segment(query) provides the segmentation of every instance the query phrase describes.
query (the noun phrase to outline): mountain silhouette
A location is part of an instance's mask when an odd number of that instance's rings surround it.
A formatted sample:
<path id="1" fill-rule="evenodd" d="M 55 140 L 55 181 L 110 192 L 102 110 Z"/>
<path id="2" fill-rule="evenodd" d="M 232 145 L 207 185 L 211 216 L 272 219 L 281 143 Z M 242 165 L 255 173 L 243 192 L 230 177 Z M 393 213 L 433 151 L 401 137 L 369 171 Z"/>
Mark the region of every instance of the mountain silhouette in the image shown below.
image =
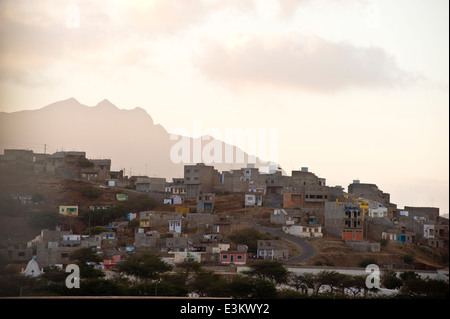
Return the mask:
<path id="1" fill-rule="evenodd" d="M 221 171 L 245 167 L 249 160 L 248 154 L 236 147 L 217 140 L 209 140 L 204 137 L 194 139 L 187 136 L 181 137 L 177 140 L 171 139 L 171 134 L 162 126 L 154 123 L 153 119 L 144 109 L 137 107 L 131 110 L 120 109 L 106 99 L 94 106 L 83 105 L 74 98 L 56 102 L 36 110 L 27 110 L 9 113 L 0 112 L 0 151 L 13 148 L 18 149 L 30 149 L 37 153 L 53 153 L 57 151 L 85 151 L 88 159 L 111 158 L 111 170 L 117 170 L 124 169 L 126 175 L 143 175 L 164 177 L 168 180 L 175 177 L 183 177 L 183 166 L 189 164 L 194 164 L 196 159 L 193 154 L 200 149 L 208 154 L 216 155 L 217 162 L 207 162 L 203 156 L 200 161 Z M 225 153 L 232 149 L 234 154 L 242 151 L 244 159 L 243 163 L 226 163 Z M 185 154 L 186 148 L 180 149 L 180 143 L 189 143 L 188 157 L 189 161 L 179 162 L 173 160 L 173 155 Z M 260 162 L 257 157 L 254 166 L 267 170 L 268 163 Z M 211 149 L 211 145 L 222 145 L 220 153 L 218 147 Z"/>

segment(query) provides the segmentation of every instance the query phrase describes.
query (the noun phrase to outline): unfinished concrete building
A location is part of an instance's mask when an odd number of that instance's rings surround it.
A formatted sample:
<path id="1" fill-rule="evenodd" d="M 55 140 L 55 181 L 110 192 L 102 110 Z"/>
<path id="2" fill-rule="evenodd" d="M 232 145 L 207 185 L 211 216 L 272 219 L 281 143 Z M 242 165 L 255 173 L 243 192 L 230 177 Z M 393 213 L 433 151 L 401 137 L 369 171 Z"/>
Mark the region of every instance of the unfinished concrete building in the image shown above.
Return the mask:
<path id="1" fill-rule="evenodd" d="M 361 206 L 361 202 L 347 201 L 349 202 L 339 202 L 329 202 L 325 203 L 325 229 L 327 233 L 334 235 L 344 240 L 363 240 L 363 210 Z"/>
<path id="2" fill-rule="evenodd" d="M 186 188 L 186 198 L 194 198 L 203 193 L 209 193 L 213 192 L 214 186 L 219 183 L 219 175 L 217 170 L 215 170 L 213 166 L 208 166 L 202 163 L 198 163 L 195 165 L 184 165 L 184 184 Z"/>
<path id="3" fill-rule="evenodd" d="M 197 213 L 212 213 L 214 209 L 215 194 L 213 193 L 202 193 L 197 196 L 196 206 L 197 208 Z"/>
<path id="4" fill-rule="evenodd" d="M 257 258 L 262 259 L 268 260 L 272 260 L 287 259 L 289 256 L 289 250 L 281 240 L 257 240 Z"/>

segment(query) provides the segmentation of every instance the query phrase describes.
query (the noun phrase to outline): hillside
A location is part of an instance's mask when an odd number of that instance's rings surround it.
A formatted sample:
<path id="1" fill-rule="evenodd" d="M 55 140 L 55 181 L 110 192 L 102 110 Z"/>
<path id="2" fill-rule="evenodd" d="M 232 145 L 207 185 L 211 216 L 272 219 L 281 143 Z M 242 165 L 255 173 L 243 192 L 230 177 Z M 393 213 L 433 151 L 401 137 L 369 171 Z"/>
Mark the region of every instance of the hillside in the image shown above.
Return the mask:
<path id="1" fill-rule="evenodd" d="M 319 264 L 340 267 L 359 267 L 361 262 L 369 260 L 375 261 L 378 266 L 387 265 L 394 265 L 398 268 L 405 267 L 409 267 L 414 264 L 419 268 L 437 268 L 448 267 L 448 249 L 440 249 L 411 245 L 393 243 L 389 243 L 385 246 L 382 246 L 380 252 L 359 252 L 346 245 L 343 240 L 332 236 L 326 236 L 322 239 L 308 240 L 314 246 L 318 253 L 306 262 L 307 265 L 315 265 Z M 403 256 L 411 256 L 414 260 L 410 265 L 404 262 Z"/>
<path id="2" fill-rule="evenodd" d="M 160 201 L 148 202 L 148 195 L 120 188 L 108 188 L 83 182 L 63 179 L 56 176 L 37 175 L 20 171 L 6 171 L 0 169 L 0 195 L 2 199 L 0 206 L 0 243 L 26 243 L 40 233 L 41 228 L 34 226 L 31 222 L 31 215 L 36 211 L 48 210 L 56 212 L 60 204 L 79 205 L 81 211 L 87 211 L 89 206 L 93 204 L 106 205 L 120 205 L 115 197 L 117 193 L 129 195 L 128 207 L 132 207 L 135 212 L 150 209 L 158 211 L 167 211 L 171 208 Z M 437 268 L 448 267 L 448 249 L 434 249 L 410 245 L 396 244 L 392 243 L 382 247 L 380 252 L 372 253 L 355 251 L 344 243 L 341 239 L 326 235 L 321 239 L 306 239 L 314 247 L 317 254 L 301 263 L 309 266 L 320 265 L 342 267 L 358 267 L 362 261 L 371 260 L 380 265 L 394 264 L 398 267 L 404 265 L 403 256 L 409 255 L 422 267 Z M 234 231 L 251 228 L 254 220 L 261 220 L 261 223 L 270 227 L 274 226 L 269 223 L 269 217 L 273 208 L 264 207 L 244 208 L 243 202 L 244 194 L 230 194 L 226 195 L 216 195 L 214 214 L 220 217 L 229 219 L 233 226 Z M 76 233 L 80 233 L 88 227 L 88 222 L 82 218 L 76 218 L 59 217 L 64 229 L 71 229 Z M 11 194 L 22 195 L 30 195 L 41 194 L 43 198 L 42 202 L 22 204 L 10 197 Z M 301 254 L 301 248 L 293 242 L 284 239 L 289 248 L 291 258 Z M 99 190 L 99 197 L 92 199 L 82 194 L 86 187 L 93 187 Z M 185 204 L 195 212 L 195 199 L 188 199 Z"/>

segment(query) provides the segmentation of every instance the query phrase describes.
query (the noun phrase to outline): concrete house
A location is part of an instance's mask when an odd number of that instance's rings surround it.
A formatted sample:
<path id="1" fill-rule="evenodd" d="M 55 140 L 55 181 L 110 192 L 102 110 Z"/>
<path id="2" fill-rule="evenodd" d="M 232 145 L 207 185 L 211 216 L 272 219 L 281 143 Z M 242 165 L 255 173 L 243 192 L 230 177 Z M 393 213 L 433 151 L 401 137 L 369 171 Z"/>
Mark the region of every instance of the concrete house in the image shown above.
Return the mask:
<path id="1" fill-rule="evenodd" d="M 423 237 L 427 239 L 434 239 L 435 237 L 435 225 L 433 224 L 424 224 L 423 227 Z"/>
<path id="2" fill-rule="evenodd" d="M 247 207 L 262 206 L 263 200 L 263 193 L 256 192 L 254 193 L 249 193 L 245 194 L 244 203 L 245 206 Z"/>
<path id="3" fill-rule="evenodd" d="M 157 248 L 159 244 L 160 239 L 160 235 L 158 231 L 148 231 L 146 232 L 144 228 L 137 228 L 135 234 L 135 239 L 134 246 L 138 248 L 143 247 L 152 247 Z"/>
<path id="4" fill-rule="evenodd" d="M 197 196 L 197 213 L 212 213 L 214 208 L 215 194 L 211 193 L 203 193 Z"/>
<path id="5" fill-rule="evenodd" d="M 184 165 L 184 184 L 186 188 L 186 198 L 194 198 L 198 196 L 202 193 L 209 193 L 213 192 L 214 185 L 219 183 L 219 175 L 217 170 L 215 170 L 213 166 L 208 166 L 202 163 L 198 163 L 195 165 Z"/>
<path id="6" fill-rule="evenodd" d="M 302 215 L 300 211 L 296 210 L 276 209 L 274 209 L 272 213 L 271 211 L 270 218 L 270 222 L 275 224 L 282 225 L 292 225 L 300 223 L 302 219 Z"/>
<path id="7" fill-rule="evenodd" d="M 325 228 L 328 233 L 339 237 L 345 240 L 363 240 L 363 226 L 364 208 L 361 202 L 355 201 L 337 202 L 329 202 L 325 203 Z"/>
<path id="8" fill-rule="evenodd" d="M 268 260 L 285 259 L 289 257 L 289 250 L 285 246 L 281 240 L 258 240 L 257 245 L 257 258 Z"/>
<path id="9" fill-rule="evenodd" d="M 143 211 L 145 212 L 140 212 L 139 215 L 140 219 L 139 220 L 140 222 L 139 227 L 144 227 L 142 228 L 150 227 L 150 220 L 151 212 L 147 211 Z"/>
<path id="10" fill-rule="evenodd" d="M 368 216 L 374 218 L 384 217 L 388 217 L 388 208 L 383 205 L 382 203 L 370 200 L 365 200 L 369 205 L 369 207 Z"/>
<path id="11" fill-rule="evenodd" d="M 301 193 L 284 193 L 283 196 L 283 207 L 284 209 L 288 209 L 300 207 L 303 205 L 303 194 Z"/>
<path id="12" fill-rule="evenodd" d="M 67 206 L 65 205 L 60 205 L 59 208 L 59 213 L 60 215 L 69 216 L 78 216 L 78 205 Z"/>
<path id="13" fill-rule="evenodd" d="M 300 237 L 313 238 L 321 238 L 323 237 L 322 228 L 321 226 L 316 224 L 317 225 L 301 225 L 283 226 L 282 229 L 285 232 L 294 236 Z"/>
<path id="14" fill-rule="evenodd" d="M 161 192 L 161 193 L 165 192 L 166 179 L 164 178 L 150 177 L 137 177 L 137 179 L 135 183 L 136 187 L 136 191 L 145 192 Z"/>
<path id="15" fill-rule="evenodd" d="M 169 232 L 177 233 L 179 234 L 181 233 L 182 223 L 181 219 L 178 219 L 174 220 L 169 220 Z"/>
<path id="16" fill-rule="evenodd" d="M 164 204 L 182 204 L 183 202 L 183 198 L 181 196 L 177 195 L 172 195 L 167 198 L 164 199 Z"/>
<path id="17" fill-rule="evenodd" d="M 238 251 L 221 251 L 220 254 L 220 262 L 223 264 L 234 264 L 241 265 L 246 264 L 247 254 L 246 252 Z"/>

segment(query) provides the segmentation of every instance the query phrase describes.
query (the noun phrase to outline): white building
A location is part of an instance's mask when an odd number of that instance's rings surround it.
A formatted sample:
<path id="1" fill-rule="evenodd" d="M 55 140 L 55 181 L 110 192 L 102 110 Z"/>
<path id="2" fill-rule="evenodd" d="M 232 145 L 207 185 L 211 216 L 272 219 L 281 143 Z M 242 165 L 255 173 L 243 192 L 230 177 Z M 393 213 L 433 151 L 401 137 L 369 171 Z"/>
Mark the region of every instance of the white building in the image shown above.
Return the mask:
<path id="1" fill-rule="evenodd" d="M 321 238 L 323 237 L 322 228 L 320 225 L 293 225 L 291 226 L 283 226 L 282 229 L 285 232 L 294 236 L 300 237 L 317 238 Z"/>
<path id="2" fill-rule="evenodd" d="M 26 269 L 21 272 L 22 274 L 35 277 L 40 275 L 43 273 L 43 269 L 40 269 L 38 264 L 36 260 L 35 259 L 31 259 L 28 263 Z"/>
<path id="3" fill-rule="evenodd" d="M 379 217 L 388 217 L 388 208 L 386 207 L 382 204 L 378 202 L 370 200 L 365 200 L 369 205 L 369 212 L 368 214 L 369 216 L 374 218 Z"/>
<path id="4" fill-rule="evenodd" d="M 251 194 L 246 194 L 245 197 L 245 206 L 261 206 L 263 201 L 263 194 L 261 193 L 255 193 Z"/>
<path id="5" fill-rule="evenodd" d="M 423 225 L 423 229 L 424 233 L 423 234 L 424 238 L 432 239 L 436 238 L 434 236 L 435 232 L 435 228 L 434 224 L 425 224 Z"/>
<path id="6" fill-rule="evenodd" d="M 164 204 L 182 204 L 183 202 L 183 198 L 181 196 L 177 195 L 171 195 L 171 196 L 165 199 L 164 200 Z"/>
<path id="7" fill-rule="evenodd" d="M 176 219 L 178 220 L 169 220 L 169 232 L 181 233 L 181 219 Z"/>

